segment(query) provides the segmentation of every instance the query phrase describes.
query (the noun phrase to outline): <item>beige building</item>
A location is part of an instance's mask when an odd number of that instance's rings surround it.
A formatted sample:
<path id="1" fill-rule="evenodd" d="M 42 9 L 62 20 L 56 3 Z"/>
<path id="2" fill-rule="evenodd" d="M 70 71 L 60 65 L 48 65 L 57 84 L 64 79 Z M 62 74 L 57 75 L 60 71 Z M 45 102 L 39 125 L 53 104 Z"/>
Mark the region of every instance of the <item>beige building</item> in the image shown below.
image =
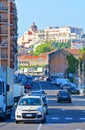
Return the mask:
<path id="1" fill-rule="evenodd" d="M 0 0 L 0 66 L 12 68 L 12 69 L 14 68 L 14 64 L 15 54 L 17 51 L 17 12 L 16 7 L 15 0 Z"/>
<path id="2" fill-rule="evenodd" d="M 45 39 L 48 39 L 50 41 L 54 41 L 52 40 L 59 42 L 67 42 L 71 40 L 72 39 L 78 38 L 81 37 L 82 33 L 83 35 L 83 29 L 82 28 L 74 27 L 67 26 L 63 26 L 63 27 L 58 28 L 60 27 L 50 27 L 46 29 L 45 30 Z"/>
<path id="3" fill-rule="evenodd" d="M 33 23 L 29 30 L 30 31 L 27 31 L 24 33 L 22 41 L 21 40 L 19 37 L 18 42 L 19 43 L 23 45 L 24 45 L 25 48 L 32 46 L 35 46 L 37 42 L 38 43 L 41 43 L 48 40 L 48 41 L 52 41 L 61 42 L 61 43 L 63 42 L 67 42 L 72 40 L 73 39 L 79 38 L 81 37 L 83 33 L 83 29 L 82 28 L 74 27 L 67 26 L 61 27 L 49 27 L 43 30 L 38 30 L 36 25 L 34 24 L 36 23 Z"/>

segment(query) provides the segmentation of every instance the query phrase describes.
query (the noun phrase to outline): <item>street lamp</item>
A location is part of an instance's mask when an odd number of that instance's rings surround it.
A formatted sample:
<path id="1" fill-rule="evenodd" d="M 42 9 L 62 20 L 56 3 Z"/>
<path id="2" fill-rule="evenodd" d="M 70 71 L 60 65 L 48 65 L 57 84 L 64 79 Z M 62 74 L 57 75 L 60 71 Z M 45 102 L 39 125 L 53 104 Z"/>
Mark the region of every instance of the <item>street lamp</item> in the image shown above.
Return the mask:
<path id="1" fill-rule="evenodd" d="M 14 57 L 14 71 L 15 73 L 17 69 L 19 72 L 19 57 L 17 60 L 17 56 L 20 54 L 18 53 L 16 53 Z M 15 65 L 18 63 L 18 66 Z"/>

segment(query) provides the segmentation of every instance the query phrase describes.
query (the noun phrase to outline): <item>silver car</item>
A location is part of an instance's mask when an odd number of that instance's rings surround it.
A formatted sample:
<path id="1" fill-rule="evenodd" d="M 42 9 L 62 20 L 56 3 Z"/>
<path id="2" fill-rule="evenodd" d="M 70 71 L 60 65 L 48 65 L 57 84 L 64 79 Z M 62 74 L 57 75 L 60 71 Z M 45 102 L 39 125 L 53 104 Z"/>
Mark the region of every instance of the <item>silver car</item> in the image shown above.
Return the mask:
<path id="1" fill-rule="evenodd" d="M 40 122 L 44 123 L 46 120 L 46 116 L 44 104 L 42 98 L 39 96 L 30 96 L 26 95 L 26 96 L 21 97 L 15 112 L 15 117 L 16 123 L 18 123 L 22 121 L 27 122 Z"/>

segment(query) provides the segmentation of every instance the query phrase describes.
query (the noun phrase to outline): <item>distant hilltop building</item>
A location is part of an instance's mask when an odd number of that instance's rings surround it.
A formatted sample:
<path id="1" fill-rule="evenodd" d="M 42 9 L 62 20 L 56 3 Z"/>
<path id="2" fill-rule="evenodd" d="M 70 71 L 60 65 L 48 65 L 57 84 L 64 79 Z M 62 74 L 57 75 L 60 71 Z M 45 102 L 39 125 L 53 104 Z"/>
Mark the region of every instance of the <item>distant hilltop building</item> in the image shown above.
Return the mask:
<path id="1" fill-rule="evenodd" d="M 30 28 L 30 31 L 33 32 L 37 32 L 38 31 L 37 27 L 34 22 L 33 23 Z"/>
<path id="2" fill-rule="evenodd" d="M 85 47 L 85 38 L 80 38 L 76 39 L 72 39 L 71 44 L 71 49 L 83 49 L 81 48 Z"/>
<path id="3" fill-rule="evenodd" d="M 45 29 L 41 30 L 38 30 L 38 29 L 35 23 L 33 22 L 31 26 L 30 27 L 29 31 L 25 31 L 23 36 L 18 39 L 18 45 L 21 45 L 26 48 L 30 47 L 34 46 L 33 47 L 37 44 L 37 45 L 44 42 L 45 41 L 51 41 L 62 42 L 60 43 L 64 42 L 67 42 L 73 40 L 71 39 L 76 39 L 81 38 L 84 33 L 82 28 L 76 27 L 67 26 L 59 27 L 49 27 Z"/>

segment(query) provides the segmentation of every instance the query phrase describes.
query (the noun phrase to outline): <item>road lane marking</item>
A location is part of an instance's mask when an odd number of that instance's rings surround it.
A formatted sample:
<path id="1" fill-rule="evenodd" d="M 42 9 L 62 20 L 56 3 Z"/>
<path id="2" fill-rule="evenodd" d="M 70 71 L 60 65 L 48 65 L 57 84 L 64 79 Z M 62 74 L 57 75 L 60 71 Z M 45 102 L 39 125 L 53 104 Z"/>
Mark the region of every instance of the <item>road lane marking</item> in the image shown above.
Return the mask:
<path id="1" fill-rule="evenodd" d="M 39 124 L 38 129 L 36 130 L 41 130 L 42 124 Z"/>
<path id="2" fill-rule="evenodd" d="M 72 120 L 74 118 L 70 117 L 67 117 L 64 119 L 68 120 Z"/>
<path id="3" fill-rule="evenodd" d="M 85 118 L 78 118 L 81 120 L 85 120 Z"/>
<path id="4" fill-rule="evenodd" d="M 51 119 L 56 120 L 60 119 L 57 117 L 52 117 Z"/>
<path id="5" fill-rule="evenodd" d="M 80 110 L 85 113 L 85 110 L 82 110 L 82 107 L 78 106 L 78 104 L 76 103 L 73 104 Z"/>

